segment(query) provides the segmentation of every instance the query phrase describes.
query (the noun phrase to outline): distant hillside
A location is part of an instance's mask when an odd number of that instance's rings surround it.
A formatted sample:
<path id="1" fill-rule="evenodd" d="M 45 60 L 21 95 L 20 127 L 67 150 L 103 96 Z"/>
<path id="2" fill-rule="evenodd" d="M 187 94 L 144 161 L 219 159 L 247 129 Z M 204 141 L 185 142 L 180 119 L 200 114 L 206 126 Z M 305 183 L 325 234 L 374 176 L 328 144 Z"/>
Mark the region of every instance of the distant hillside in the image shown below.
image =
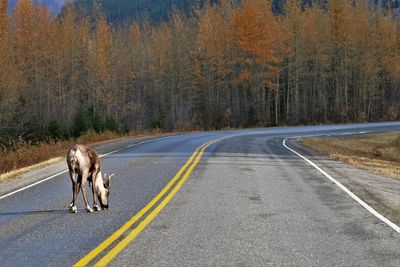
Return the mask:
<path id="1" fill-rule="evenodd" d="M 172 11 L 175 10 L 181 11 L 186 14 L 191 14 L 196 6 L 203 6 L 205 2 L 218 3 L 219 0 L 112 0 L 97 0 L 105 13 L 107 18 L 110 23 L 116 26 L 121 26 L 126 25 L 133 21 L 140 21 L 144 18 L 148 18 L 151 23 L 158 23 L 162 21 L 168 21 L 171 17 Z M 367 0 L 373 9 L 384 7 L 392 7 L 399 14 L 400 0 Z M 75 0 L 73 3 L 80 12 L 87 10 L 90 14 L 93 4 L 93 0 Z M 286 0 L 270 0 L 274 14 L 282 14 Z M 304 6 L 309 6 L 314 3 L 326 7 L 329 0 L 303 0 Z"/>
<path id="2" fill-rule="evenodd" d="M 102 7 L 110 23 L 117 25 L 124 25 L 129 23 L 134 20 L 138 21 L 146 17 L 153 23 L 157 23 L 161 21 L 168 21 L 171 17 L 171 10 L 177 10 L 182 11 L 186 14 L 190 14 L 193 10 L 195 6 L 202 6 L 206 1 L 210 1 L 212 3 L 217 3 L 219 0 L 111 0 L 96 0 Z M 75 2 L 73 3 L 80 11 L 87 10 L 91 10 L 93 4 L 93 0 L 35 0 L 46 6 L 47 5 L 54 14 L 59 14 L 60 12 L 68 2 Z M 400 4 L 400 0 L 367 0 L 373 8 L 387 7 L 391 6 L 398 15 L 399 12 Z M 284 4 L 286 0 L 271 0 L 273 11 L 276 13 L 282 13 Z M 323 5 L 327 4 L 329 0 L 304 0 L 304 5 L 309 5 L 316 2 Z M 9 0 L 9 10 L 11 11 L 19 0 Z"/>
<path id="3" fill-rule="evenodd" d="M 171 17 L 171 11 L 176 10 L 182 11 L 186 14 L 190 14 L 193 10 L 194 6 L 199 5 L 203 5 L 206 0 L 115 0 L 113 1 L 101 0 L 96 1 L 101 6 L 107 17 L 109 22 L 115 25 L 125 25 L 134 20 L 139 21 L 146 17 L 153 23 L 157 23 L 161 21 L 168 21 Z M 79 11 L 87 10 L 90 14 L 93 6 L 93 0 L 78 0 L 73 3 Z M 210 0 L 210 2 L 217 2 L 217 0 Z"/>
<path id="4" fill-rule="evenodd" d="M 171 17 L 172 11 L 175 10 L 180 11 L 186 14 L 191 14 L 196 7 L 202 7 L 207 2 L 213 4 L 218 3 L 219 0 L 115 0 L 111 1 L 105 0 L 97 0 L 105 13 L 108 20 L 111 24 L 120 26 L 128 24 L 133 21 L 140 21 L 144 18 L 148 19 L 152 23 L 158 23 L 162 21 L 168 21 Z M 93 6 L 93 0 L 77 0 L 73 3 L 79 11 L 87 10 L 89 13 Z M 284 0 L 271 0 L 273 10 L 278 13 L 282 11 Z"/>
<path id="5" fill-rule="evenodd" d="M 72 1 L 70 0 L 37 0 L 43 5 L 47 5 L 54 14 L 58 14 L 62 9 L 66 3 Z M 21 1 L 19 0 L 9 0 L 9 10 L 12 11 L 18 1 Z"/>

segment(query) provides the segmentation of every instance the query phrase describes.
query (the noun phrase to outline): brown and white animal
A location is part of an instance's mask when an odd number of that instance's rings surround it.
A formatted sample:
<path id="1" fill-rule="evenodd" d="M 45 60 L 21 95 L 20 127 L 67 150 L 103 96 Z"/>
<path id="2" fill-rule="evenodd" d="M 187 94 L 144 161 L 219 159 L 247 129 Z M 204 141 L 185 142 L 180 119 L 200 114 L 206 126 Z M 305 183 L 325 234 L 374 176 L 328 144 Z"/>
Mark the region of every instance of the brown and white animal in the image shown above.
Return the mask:
<path id="1" fill-rule="evenodd" d="M 95 150 L 83 145 L 76 144 L 70 148 L 67 154 L 67 163 L 72 184 L 73 197 L 69 207 L 71 212 L 76 213 L 77 209 L 76 204 L 79 191 L 82 190 L 83 197 L 86 211 L 89 212 L 93 212 L 93 210 L 100 210 L 100 208 L 96 202 L 96 195 L 100 203 L 102 209 L 108 209 L 109 205 L 109 199 L 111 178 L 114 174 L 109 175 L 104 174 L 105 179 L 104 182 L 100 168 L 100 160 L 98 155 Z M 86 184 L 88 180 L 91 187 L 93 198 L 93 209 L 89 206 L 86 191 Z"/>

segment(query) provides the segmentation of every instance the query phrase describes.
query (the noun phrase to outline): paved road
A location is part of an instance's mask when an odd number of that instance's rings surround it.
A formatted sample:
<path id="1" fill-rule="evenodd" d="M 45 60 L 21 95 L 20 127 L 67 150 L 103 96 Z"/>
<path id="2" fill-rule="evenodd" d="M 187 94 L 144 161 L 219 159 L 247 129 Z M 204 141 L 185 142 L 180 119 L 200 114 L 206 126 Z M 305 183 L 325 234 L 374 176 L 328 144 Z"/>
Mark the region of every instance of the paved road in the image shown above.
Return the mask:
<path id="1" fill-rule="evenodd" d="M 118 254 L 112 258 L 111 265 L 276 265 L 385 265 L 400 266 L 400 234 L 372 215 L 315 169 L 282 146 L 282 138 L 299 136 L 400 130 L 400 123 L 368 124 L 279 128 L 197 133 L 160 139 L 127 148 L 102 158 L 103 170 L 117 173 L 112 184 L 110 210 L 89 214 L 84 212 L 81 196 L 77 214 L 70 214 L 66 208 L 71 198 L 70 179 L 65 173 L 41 184 L 0 200 L 0 262 L 2 266 L 69 266 L 75 264 L 137 213 L 162 190 L 182 167 L 197 148 L 208 141 L 223 137 L 235 135 L 208 146 L 199 163 L 183 186 L 170 202 L 141 233 Z M 110 248 L 123 239 L 138 224 L 135 224 L 115 242 L 89 263 L 94 264 L 109 252 Z M 400 224 L 400 218 L 394 213 L 392 220 Z M 152 209 L 157 209 L 161 199 Z"/>

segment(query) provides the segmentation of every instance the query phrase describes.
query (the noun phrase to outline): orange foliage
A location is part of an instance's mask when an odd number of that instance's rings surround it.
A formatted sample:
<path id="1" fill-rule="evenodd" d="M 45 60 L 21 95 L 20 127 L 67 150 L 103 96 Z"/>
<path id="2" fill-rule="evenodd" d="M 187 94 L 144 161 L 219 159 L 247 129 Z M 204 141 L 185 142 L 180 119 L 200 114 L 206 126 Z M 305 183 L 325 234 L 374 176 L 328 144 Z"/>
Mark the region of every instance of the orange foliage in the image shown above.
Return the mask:
<path id="1" fill-rule="evenodd" d="M 4 44 L 8 39 L 8 30 L 9 32 L 8 25 L 8 16 L 7 14 L 8 0 L 5 0 L 0 2 L 0 44 Z"/>
<path id="2" fill-rule="evenodd" d="M 271 10 L 271 7 L 269 1 L 261 0 L 245 0 L 241 8 L 233 12 L 233 24 L 232 26 L 236 36 L 235 40 L 237 47 L 248 53 L 255 55 L 257 62 L 261 63 L 275 60 L 274 53 L 274 42 L 276 22 Z"/>
<path id="3" fill-rule="evenodd" d="M 114 29 L 108 23 L 99 5 L 94 4 L 93 17 L 78 14 L 71 5 L 56 18 L 44 7 L 31 0 L 19 0 L 12 14 L 7 14 L 7 0 L 0 0 L 0 123 L 16 135 L 28 135 L 35 131 L 40 137 L 47 134 L 50 120 L 56 120 L 71 133 L 80 104 L 97 110 L 107 110 L 106 116 L 115 116 L 116 120 L 128 128 L 144 128 L 150 125 L 172 129 L 192 124 L 199 128 L 215 128 L 234 125 L 238 127 L 255 123 L 260 126 L 285 123 L 371 120 L 384 118 L 382 114 L 392 114 L 400 93 L 400 36 L 398 24 L 389 13 L 371 11 L 366 0 L 334 0 L 322 8 L 313 1 L 311 6 L 302 6 L 303 0 L 286 0 L 284 14 L 276 15 L 272 13 L 271 2 L 266 0 L 220 1 L 197 8 L 190 18 L 179 12 L 173 12 L 170 21 L 155 25 L 146 20 L 142 23 L 134 22 L 125 29 Z M 29 126 L 34 130 L 26 133 Z"/>
<path id="4" fill-rule="evenodd" d="M 105 79 L 107 75 L 108 67 L 107 60 L 109 59 L 112 42 L 112 36 L 111 31 L 107 22 L 104 16 L 101 16 L 96 25 L 96 40 L 97 66 L 101 79 Z"/>
<path id="5" fill-rule="evenodd" d="M 138 23 L 134 22 L 131 26 L 131 31 L 132 41 L 136 43 L 138 43 L 140 41 L 141 37 L 141 32 L 140 27 Z"/>

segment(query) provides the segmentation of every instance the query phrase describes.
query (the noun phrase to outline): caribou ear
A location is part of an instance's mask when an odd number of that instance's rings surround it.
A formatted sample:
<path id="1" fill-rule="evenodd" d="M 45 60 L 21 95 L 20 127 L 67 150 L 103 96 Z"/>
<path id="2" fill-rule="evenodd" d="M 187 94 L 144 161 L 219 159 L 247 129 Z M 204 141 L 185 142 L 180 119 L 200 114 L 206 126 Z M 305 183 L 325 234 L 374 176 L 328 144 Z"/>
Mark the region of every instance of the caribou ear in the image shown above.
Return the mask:
<path id="1" fill-rule="evenodd" d="M 108 189 L 109 189 L 111 184 L 111 177 L 115 175 L 113 174 L 109 175 L 105 174 L 105 178 L 104 187 Z"/>

